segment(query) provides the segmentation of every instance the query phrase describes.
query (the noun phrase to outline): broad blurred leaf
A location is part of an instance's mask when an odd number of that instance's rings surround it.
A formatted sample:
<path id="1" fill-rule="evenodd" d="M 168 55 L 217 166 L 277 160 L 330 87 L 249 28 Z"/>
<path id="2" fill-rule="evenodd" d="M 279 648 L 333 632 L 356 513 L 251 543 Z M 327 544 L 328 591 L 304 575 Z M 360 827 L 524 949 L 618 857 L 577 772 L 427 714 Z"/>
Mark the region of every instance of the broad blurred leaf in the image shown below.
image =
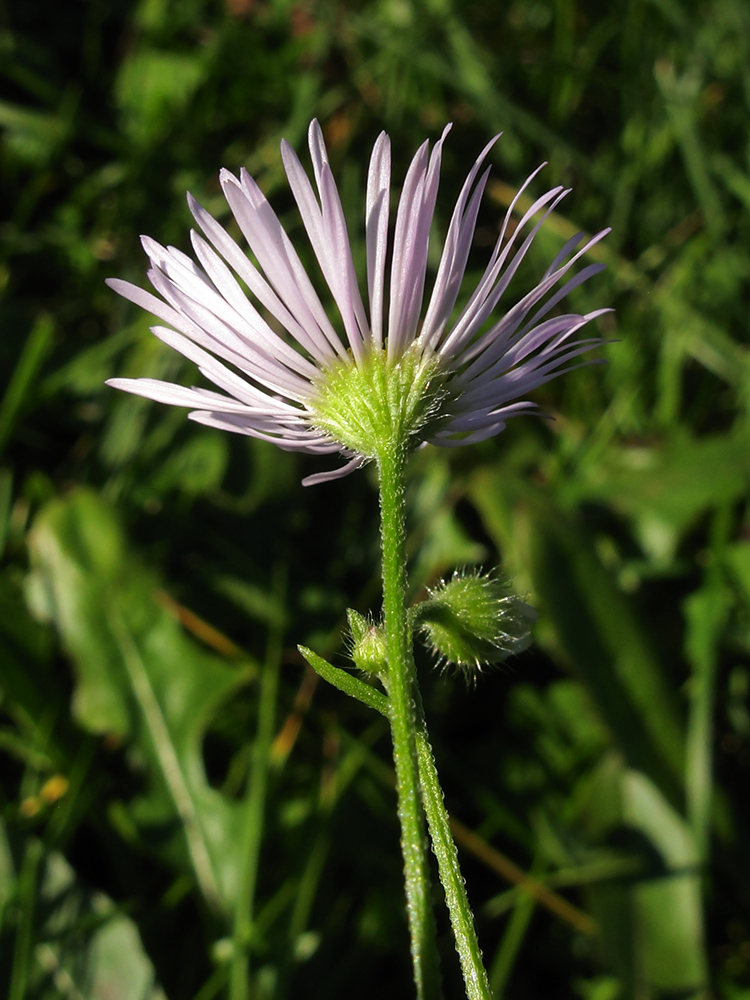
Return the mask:
<path id="1" fill-rule="evenodd" d="M 187 105 L 204 76 L 206 52 L 198 50 L 188 55 L 143 47 L 135 50 L 121 67 L 116 88 L 118 101 L 124 113 L 126 130 L 131 139 L 140 144 L 152 142 L 157 135 L 169 128 L 172 116 L 182 111 Z"/>
<path id="2" fill-rule="evenodd" d="M 20 105 L 0 100 L 0 126 L 3 130 L 1 141 L 13 155 L 21 161 L 34 166 L 44 166 L 65 139 L 71 126 L 69 113 L 32 110 Z"/>
<path id="3" fill-rule="evenodd" d="M 220 704 L 248 674 L 209 655 L 185 636 L 175 621 L 158 603 L 156 581 L 127 550 L 126 541 L 112 510 L 91 492 L 82 490 L 47 505 L 37 518 L 30 539 L 34 570 L 29 584 L 35 607 L 55 624 L 78 675 L 73 709 L 81 725 L 97 734 L 114 733 L 133 742 L 142 755 L 151 786 L 138 805 L 134 815 L 149 826 L 166 824 L 179 842 L 183 836 L 190 863 L 204 895 L 213 904 L 229 910 L 235 887 L 237 866 L 239 807 L 223 798 L 206 780 L 200 751 L 204 729 Z"/>
<path id="4" fill-rule="evenodd" d="M 40 858 L 36 879 L 25 886 L 9 869 L 12 864 L 5 851 L 5 824 L 0 821 L 0 860 L 3 869 L 0 875 L 4 882 L 11 875 L 10 907 L 18 920 L 23 920 L 29 906 L 34 916 L 33 954 L 28 972 L 28 994 L 44 1000 L 58 1000 L 62 997 L 90 1000 L 166 1000 L 164 993 L 155 982 L 154 969 L 143 948 L 136 925 L 103 894 L 89 890 L 77 879 L 74 871 L 59 852 L 53 851 Z M 26 890 L 36 896 L 33 901 L 20 895 Z"/>
<path id="5" fill-rule="evenodd" d="M 750 449 L 744 432 L 695 439 L 681 434 L 661 445 L 622 446 L 613 448 L 582 477 L 575 479 L 562 489 L 566 499 L 579 503 L 585 500 L 595 500 L 634 520 L 639 539 L 648 554 L 659 562 L 671 558 L 681 537 L 707 509 L 743 497 L 750 488 Z"/>
<path id="6" fill-rule="evenodd" d="M 633 887 L 635 960 L 641 976 L 656 991 L 687 996 L 702 995 L 707 985 L 707 970 L 703 930 L 701 876 L 697 849 L 689 826 L 666 801 L 657 788 L 642 774 L 630 770 L 623 777 L 623 819 L 625 824 L 646 836 L 658 851 L 664 865 L 663 874 L 654 874 L 636 881 Z"/>
<path id="7" fill-rule="evenodd" d="M 229 454 L 229 446 L 225 435 L 198 432 L 191 434 L 186 443 L 180 447 L 172 450 L 166 461 L 156 474 L 153 481 L 153 488 L 159 493 L 176 488 L 190 495 L 198 495 L 218 488 L 226 470 Z"/>

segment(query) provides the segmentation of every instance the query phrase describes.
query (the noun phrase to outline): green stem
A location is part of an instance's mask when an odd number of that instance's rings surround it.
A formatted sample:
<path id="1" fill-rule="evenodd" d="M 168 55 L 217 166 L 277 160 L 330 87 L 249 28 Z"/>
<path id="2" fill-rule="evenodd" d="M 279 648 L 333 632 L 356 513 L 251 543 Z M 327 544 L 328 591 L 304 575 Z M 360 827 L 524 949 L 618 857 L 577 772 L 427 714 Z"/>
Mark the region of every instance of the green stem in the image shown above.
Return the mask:
<path id="1" fill-rule="evenodd" d="M 492 994 L 475 930 L 472 910 L 469 903 L 440 783 L 424 719 L 419 705 L 417 748 L 419 775 L 422 796 L 434 853 L 437 859 L 440 879 L 443 886 L 456 946 L 460 961 L 468 1000 L 491 1000 Z"/>
<path id="2" fill-rule="evenodd" d="M 405 498 L 405 450 L 397 445 L 383 450 L 378 459 L 380 491 L 384 625 L 388 666 L 389 717 L 391 728 L 396 776 L 407 907 L 414 975 L 419 1000 L 431 1000 L 441 995 L 427 840 L 419 786 L 416 741 L 415 700 L 417 696 L 416 681 L 406 603 Z"/>

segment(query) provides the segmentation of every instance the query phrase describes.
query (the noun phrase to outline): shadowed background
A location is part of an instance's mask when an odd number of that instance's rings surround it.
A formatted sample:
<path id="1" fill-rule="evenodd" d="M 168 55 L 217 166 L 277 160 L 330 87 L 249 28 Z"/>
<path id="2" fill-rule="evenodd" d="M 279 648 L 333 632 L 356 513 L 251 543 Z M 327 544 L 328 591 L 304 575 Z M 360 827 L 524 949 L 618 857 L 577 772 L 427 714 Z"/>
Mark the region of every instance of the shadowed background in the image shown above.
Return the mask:
<path id="1" fill-rule="evenodd" d="M 105 388 L 107 376 L 152 376 L 191 384 L 196 372 L 148 333 L 152 321 L 104 287 L 110 275 L 146 284 L 139 233 L 189 250 L 186 189 L 228 225 L 217 170 L 247 167 L 268 195 L 306 263 L 312 256 L 280 168 L 279 141 L 285 136 L 304 158 L 307 122 L 320 119 L 362 269 L 364 190 L 368 152 L 382 128 L 392 135 L 396 186 L 417 146 L 450 121 L 436 223 L 443 234 L 464 176 L 491 134 L 501 131 L 464 289 L 480 275 L 513 192 L 542 159 L 549 163 L 532 192 L 561 182 L 574 190 L 536 240 L 507 301 L 531 287 L 572 232 L 614 228 L 592 255 L 609 269 L 569 297 L 575 311 L 616 306 L 600 324 L 608 365 L 579 370 L 535 394 L 551 421 L 515 419 L 499 438 L 474 448 L 417 453 L 410 474 L 412 581 L 415 595 L 457 566 L 501 567 L 540 612 L 533 649 L 468 683 L 419 661 L 427 712 L 496 997 L 624 998 L 750 997 L 750 868 L 747 863 L 750 760 L 750 596 L 748 374 L 750 7 L 734 0 L 533 0 L 511 3 L 392 0 L 362 4 L 245 0 L 5 2 L 0 4 L 0 753 L 0 993 L 12 999 L 206 1000 L 224 995 L 233 946 L 248 949 L 253 998 L 409 996 L 412 990 L 386 723 L 312 678 L 294 648 L 299 641 L 346 665 L 341 633 L 347 605 L 363 613 L 378 606 L 377 508 L 370 471 L 308 490 L 299 481 L 329 464 L 188 423 L 184 413 Z M 439 913 L 447 996 L 462 995 L 446 919 Z M 233 935 L 239 902 L 252 900 L 249 940 Z"/>

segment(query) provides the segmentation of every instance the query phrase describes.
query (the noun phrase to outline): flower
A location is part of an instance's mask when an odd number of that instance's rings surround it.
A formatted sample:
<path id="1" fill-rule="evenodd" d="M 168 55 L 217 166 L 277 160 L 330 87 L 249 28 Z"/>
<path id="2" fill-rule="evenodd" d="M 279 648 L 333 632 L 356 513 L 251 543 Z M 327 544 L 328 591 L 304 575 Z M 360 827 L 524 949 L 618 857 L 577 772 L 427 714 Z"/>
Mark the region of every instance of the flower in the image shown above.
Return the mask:
<path id="1" fill-rule="evenodd" d="M 107 282 L 114 290 L 169 325 L 152 327 L 153 334 L 191 360 L 221 392 L 145 378 L 108 380 L 109 385 L 161 402 L 191 408 L 190 418 L 206 425 L 270 441 L 284 449 L 319 454 L 340 452 L 349 460 L 343 468 L 307 477 L 306 485 L 343 476 L 377 454 L 371 418 L 378 423 L 378 399 L 398 408 L 401 431 L 415 444 L 424 441 L 446 447 L 475 443 L 500 433 L 509 417 L 536 409 L 526 394 L 565 371 L 592 361 L 578 358 L 603 340 L 574 338 L 589 321 L 610 310 L 601 309 L 585 314 L 551 314 L 566 295 L 604 267 L 592 262 L 568 277 L 575 264 L 608 230 L 585 240 L 580 232 L 567 241 L 535 286 L 494 320 L 499 303 L 543 222 L 569 192 L 555 186 L 534 201 L 513 229 L 510 223 L 517 202 L 541 167 L 531 174 L 512 201 L 481 280 L 461 310 L 454 314 L 490 169 L 482 166 L 498 136 L 485 146 L 468 175 L 453 210 L 432 289 L 424 309 L 429 237 L 437 195 L 442 150 L 450 125 L 430 152 L 427 141 L 418 149 L 406 174 L 390 242 L 390 140 L 383 132 L 376 141 L 369 164 L 365 216 L 368 312 L 360 292 L 344 215 L 319 123 L 313 120 L 308 132 L 316 191 L 292 148 L 283 140 L 281 153 L 288 180 L 317 261 L 339 315 L 329 318 L 291 242 L 259 186 L 243 168 L 238 178 L 224 169 L 219 176 L 228 205 L 258 265 L 190 194 L 188 203 L 202 234 L 190 232 L 195 258 L 143 236 L 142 242 L 152 266 L 147 275 L 157 295 L 118 279 Z"/>

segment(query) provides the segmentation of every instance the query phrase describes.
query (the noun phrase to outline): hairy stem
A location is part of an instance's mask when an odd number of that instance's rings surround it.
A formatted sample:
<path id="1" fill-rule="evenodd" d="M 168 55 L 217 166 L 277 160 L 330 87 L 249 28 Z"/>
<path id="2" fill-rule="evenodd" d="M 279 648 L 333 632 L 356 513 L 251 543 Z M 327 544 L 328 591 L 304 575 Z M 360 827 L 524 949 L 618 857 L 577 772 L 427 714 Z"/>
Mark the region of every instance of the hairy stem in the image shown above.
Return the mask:
<path id="1" fill-rule="evenodd" d="M 384 449 L 378 460 L 380 487 L 384 629 L 387 649 L 389 710 L 396 776 L 407 907 L 414 975 L 419 1000 L 436 1000 L 441 994 L 429 865 L 429 851 L 419 784 L 416 739 L 417 726 L 416 703 L 418 697 L 406 603 L 405 500 L 404 492 L 405 451 L 397 446 Z"/>
<path id="2" fill-rule="evenodd" d="M 454 840 L 450 828 L 450 823 L 420 703 L 418 703 L 417 742 L 418 769 L 422 796 L 434 853 L 437 859 L 440 879 L 443 887 L 463 976 L 468 1000 L 492 1000 L 492 994 L 475 930 L 473 914 L 467 895 Z"/>

